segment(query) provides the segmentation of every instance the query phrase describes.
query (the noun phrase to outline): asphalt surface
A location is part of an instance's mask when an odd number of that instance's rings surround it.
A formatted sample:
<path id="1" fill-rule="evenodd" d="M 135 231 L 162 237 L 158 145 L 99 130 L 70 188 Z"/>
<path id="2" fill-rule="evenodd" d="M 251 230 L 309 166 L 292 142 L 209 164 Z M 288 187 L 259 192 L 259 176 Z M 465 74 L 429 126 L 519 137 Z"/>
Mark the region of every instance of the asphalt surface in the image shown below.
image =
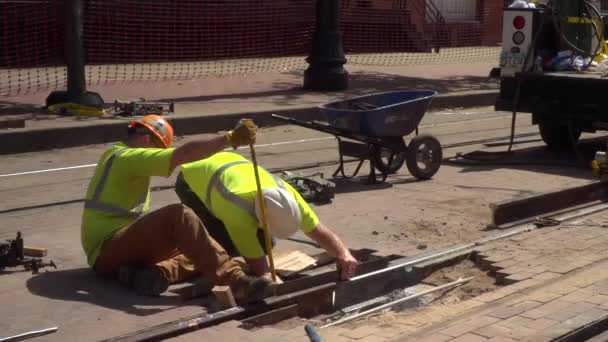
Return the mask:
<path id="1" fill-rule="evenodd" d="M 97 278 L 88 270 L 80 245 L 79 227 L 82 204 L 78 200 L 82 198 L 98 157 L 110 145 L 102 144 L 67 149 L 0 156 L 0 212 L 1 238 L 13 238 L 17 231 L 23 232 L 27 244 L 49 248 L 49 257 L 59 265 L 59 269 L 34 276 L 27 272 L 7 272 L 0 283 L 0 330 L 4 336 L 51 326 L 60 326 L 59 332 L 39 340 L 44 341 L 83 341 L 104 339 L 199 312 L 206 302 L 199 300 L 182 303 L 174 296 L 169 295 L 159 298 L 140 298 L 111 281 Z M 519 196 L 583 184 L 593 180 L 591 172 L 574 152 L 551 153 L 541 142 L 528 115 L 519 115 L 516 133 L 528 135 L 517 139 L 513 155 L 490 163 L 464 165 L 445 162 L 433 180 L 421 182 L 413 178 L 404 167 L 384 184 L 367 186 L 361 179 L 346 180 L 337 179 L 336 198 L 332 204 L 315 207 L 319 217 L 339 234 L 351 248 L 374 248 L 381 254 L 411 255 L 479 238 L 489 233 L 485 229 L 489 215 L 489 203 Z M 336 139 L 323 133 L 292 126 L 282 126 L 260 130 L 257 152 L 260 165 L 274 169 L 296 169 L 314 164 L 325 165 L 298 170 L 306 175 L 321 172 L 330 179 L 337 160 Z M 465 110 L 428 112 L 419 131 L 436 135 L 444 146 L 459 145 L 444 149 L 444 157 L 453 157 L 458 153 L 479 150 L 499 152 L 507 149 L 506 140 L 484 144 L 466 142 L 509 136 L 511 114 L 493 112 L 491 108 L 474 108 Z M 176 202 L 178 197 L 169 189 L 153 192 L 152 199 L 154 208 Z M 586 139 L 580 146 L 583 158 L 589 158 L 599 141 Z M 312 251 L 312 247 L 282 240 L 278 246 L 279 250 L 296 249 Z M 175 173 L 170 179 L 154 179 L 153 186 L 171 186 Z M 79 167 L 65 170 L 43 171 L 67 167 Z M 178 139 L 176 145 L 193 138 Z M 360 175 L 368 174 L 365 165 Z M 248 156 L 246 149 L 238 151 Z"/>

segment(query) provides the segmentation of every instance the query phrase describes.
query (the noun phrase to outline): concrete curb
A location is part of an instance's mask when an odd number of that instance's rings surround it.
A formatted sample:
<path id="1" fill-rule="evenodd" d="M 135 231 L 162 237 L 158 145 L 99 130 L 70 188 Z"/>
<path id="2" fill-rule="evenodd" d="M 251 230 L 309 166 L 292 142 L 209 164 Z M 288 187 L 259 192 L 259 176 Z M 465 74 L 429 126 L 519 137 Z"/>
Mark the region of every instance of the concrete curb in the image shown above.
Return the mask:
<path id="1" fill-rule="evenodd" d="M 0 155 L 30 152 L 60 148 L 74 147 L 86 145 L 112 142 L 124 139 L 126 132 L 126 122 L 106 122 L 100 121 L 99 123 L 76 126 L 29 130 L 0 132 Z M 206 115 L 171 118 L 171 122 L 179 135 L 187 135 L 209 133 L 213 133 L 231 128 L 239 118 L 244 117 L 243 113 L 231 113 L 227 114 Z M 434 110 L 463 107 L 493 106 L 498 96 L 498 91 L 470 91 L 459 93 L 442 94 L 435 97 L 429 109 Z M 257 125 L 264 127 L 283 125 L 283 123 L 273 119 L 270 114 L 277 114 L 291 117 L 305 121 L 324 119 L 319 112 L 317 105 L 287 109 L 250 113 L 245 116 L 254 120 Z"/>

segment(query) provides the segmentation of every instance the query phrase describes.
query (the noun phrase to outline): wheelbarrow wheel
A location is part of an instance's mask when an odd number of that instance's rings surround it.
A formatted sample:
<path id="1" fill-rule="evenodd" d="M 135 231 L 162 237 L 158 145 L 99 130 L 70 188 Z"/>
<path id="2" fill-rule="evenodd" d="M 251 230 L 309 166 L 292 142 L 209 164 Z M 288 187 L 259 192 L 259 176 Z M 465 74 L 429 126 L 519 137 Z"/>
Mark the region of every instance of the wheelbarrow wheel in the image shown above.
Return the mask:
<path id="1" fill-rule="evenodd" d="M 440 142 L 433 135 L 420 135 L 413 138 L 410 143 L 406 160 L 407 168 L 412 175 L 418 179 L 429 179 L 433 177 L 440 167 L 442 160 L 442 150 Z"/>
<path id="2" fill-rule="evenodd" d="M 403 151 L 401 152 L 396 152 L 389 166 L 389 161 L 392 153 L 391 149 L 382 147 L 374 147 L 372 154 L 374 165 L 377 170 L 384 174 L 393 174 L 397 172 L 404 164 L 406 160 L 407 156 L 406 147 L 405 143 L 401 137 L 390 138 L 391 143 Z"/>

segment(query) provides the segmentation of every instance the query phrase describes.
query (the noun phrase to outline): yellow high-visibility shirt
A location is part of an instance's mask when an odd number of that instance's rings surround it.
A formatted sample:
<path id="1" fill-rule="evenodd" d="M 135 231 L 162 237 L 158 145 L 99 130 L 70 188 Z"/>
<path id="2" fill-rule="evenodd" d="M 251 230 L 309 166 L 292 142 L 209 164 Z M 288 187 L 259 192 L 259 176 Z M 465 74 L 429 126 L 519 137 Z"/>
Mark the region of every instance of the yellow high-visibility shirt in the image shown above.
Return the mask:
<path id="1" fill-rule="evenodd" d="M 112 237 L 116 231 L 130 224 L 140 215 L 148 210 L 150 201 L 149 184 L 151 176 L 162 176 L 166 177 L 170 175 L 170 161 L 174 149 L 140 148 L 130 148 L 122 143 L 115 145 L 105 152 L 100 159 L 96 168 L 95 173 L 89 184 L 82 218 L 81 231 L 81 243 L 87 257 L 89 265 L 93 266 L 99 254 L 103 242 Z"/>
<path id="2" fill-rule="evenodd" d="M 182 165 L 181 167 L 184 180 L 211 213 L 223 223 L 231 239 L 241 256 L 249 258 L 256 258 L 263 257 L 265 253 L 257 238 L 258 223 L 254 209 L 255 200 L 257 195 L 257 188 L 252 164 L 245 158 L 235 153 L 229 152 L 220 152 L 206 159 Z M 319 222 L 317 216 L 309 205 L 293 187 L 282 181 L 283 187 L 295 197 L 301 211 L 302 219 L 300 230 L 306 233 L 313 231 Z M 265 170 L 259 166 L 258 167 L 262 189 L 277 187 L 277 180 Z"/>

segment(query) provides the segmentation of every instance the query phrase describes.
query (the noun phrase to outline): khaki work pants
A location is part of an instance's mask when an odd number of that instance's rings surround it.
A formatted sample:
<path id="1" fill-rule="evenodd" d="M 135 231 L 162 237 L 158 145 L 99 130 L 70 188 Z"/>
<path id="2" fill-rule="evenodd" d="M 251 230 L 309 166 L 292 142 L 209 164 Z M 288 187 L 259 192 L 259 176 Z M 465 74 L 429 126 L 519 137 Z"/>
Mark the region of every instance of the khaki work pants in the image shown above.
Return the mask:
<path id="1" fill-rule="evenodd" d="M 187 207 L 180 204 L 173 204 L 147 214 L 138 219 L 130 225 L 117 231 L 112 238 L 105 241 L 94 268 L 99 274 L 110 275 L 116 273 L 122 265 L 157 266 L 170 283 L 180 282 L 200 273 L 209 279 L 215 284 L 228 285 L 244 274 L 241 267 L 227 255 L 226 251 L 210 236 L 201 220 Z"/>

